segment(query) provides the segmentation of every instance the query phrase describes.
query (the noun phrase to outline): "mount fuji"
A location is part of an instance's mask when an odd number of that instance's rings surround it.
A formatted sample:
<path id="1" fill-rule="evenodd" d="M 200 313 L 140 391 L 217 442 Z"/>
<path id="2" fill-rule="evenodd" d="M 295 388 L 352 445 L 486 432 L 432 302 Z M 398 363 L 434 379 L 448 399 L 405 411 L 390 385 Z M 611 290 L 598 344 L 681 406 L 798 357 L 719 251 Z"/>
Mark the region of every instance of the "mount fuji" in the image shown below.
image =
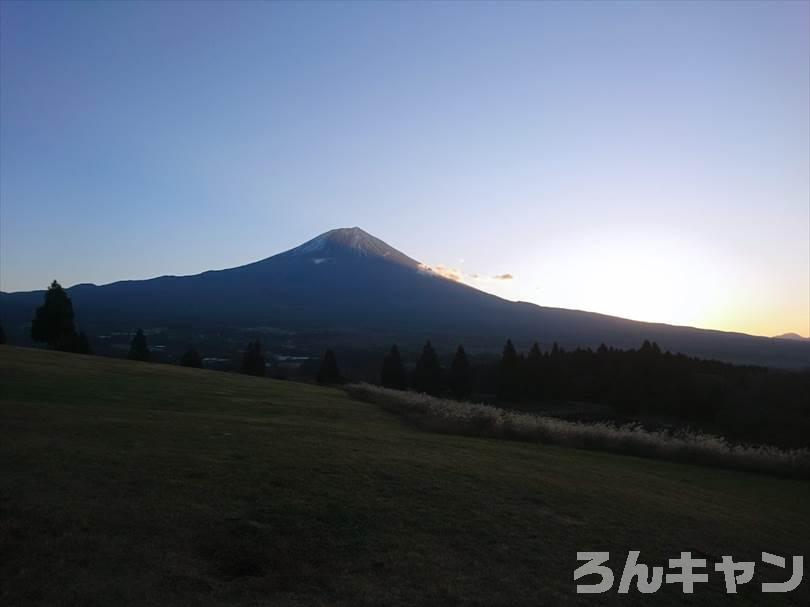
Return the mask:
<path id="1" fill-rule="evenodd" d="M 538 306 L 530 303 L 508 301 L 444 277 L 358 227 L 331 230 L 288 251 L 242 266 L 188 276 L 163 276 L 151 279 L 122 281 L 105 285 L 79 284 L 68 289 L 82 329 L 92 332 L 181 324 L 197 327 L 273 327 L 303 337 L 309 333 L 327 333 L 342 343 L 384 346 L 394 342 L 415 345 L 429 338 L 439 345 L 455 346 L 458 342 L 473 350 L 499 350 L 509 336 L 522 347 L 536 340 L 545 345 L 555 341 L 566 347 L 595 347 L 603 342 L 614 347 L 637 347 L 645 339 L 657 341 L 664 349 L 737 362 L 789 367 L 810 366 L 810 343 L 654 323 L 639 322 L 594 313 Z M 43 291 L 0 293 L 0 318 L 10 334 L 23 335 L 36 307 L 42 302 Z"/>

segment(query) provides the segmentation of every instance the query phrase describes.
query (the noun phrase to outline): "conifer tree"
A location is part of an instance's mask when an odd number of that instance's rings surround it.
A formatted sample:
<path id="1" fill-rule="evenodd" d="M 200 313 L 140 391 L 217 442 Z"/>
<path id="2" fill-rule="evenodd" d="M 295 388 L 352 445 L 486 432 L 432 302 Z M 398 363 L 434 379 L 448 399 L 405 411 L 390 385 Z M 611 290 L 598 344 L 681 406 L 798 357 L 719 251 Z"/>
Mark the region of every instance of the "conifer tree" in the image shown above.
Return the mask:
<path id="1" fill-rule="evenodd" d="M 473 376 L 470 364 L 463 346 L 459 345 L 456 353 L 452 361 L 448 376 L 448 385 L 455 398 L 460 399 L 465 399 L 471 397 L 473 385 Z"/>
<path id="2" fill-rule="evenodd" d="M 266 368 L 266 362 L 262 350 L 260 341 L 256 340 L 255 342 L 251 341 L 244 352 L 241 365 L 241 373 L 256 376 L 265 376 Z"/>
<path id="3" fill-rule="evenodd" d="M 430 341 L 427 341 L 414 369 L 412 385 L 416 391 L 433 395 L 439 395 L 442 389 L 441 376 L 441 367 L 436 353 L 432 346 Z"/>
<path id="4" fill-rule="evenodd" d="M 526 362 L 526 384 L 529 396 L 536 399 L 542 398 L 544 394 L 543 375 L 543 365 L 544 359 L 538 343 L 535 341 L 528 355 Z"/>
<path id="5" fill-rule="evenodd" d="M 563 397 L 564 393 L 563 363 L 565 358 L 565 351 L 554 341 L 552 347 L 548 361 L 548 395 L 552 398 L 557 399 Z"/>
<path id="6" fill-rule="evenodd" d="M 74 345 L 71 351 L 81 354 L 89 355 L 93 354 L 92 348 L 86 335 L 85 332 L 80 332 L 75 339 Z"/>
<path id="7" fill-rule="evenodd" d="M 322 357 L 320 367 L 317 376 L 318 383 L 325 384 L 330 384 L 341 383 L 342 379 L 338 368 L 335 354 L 331 349 L 327 349 Z"/>
<path id="8" fill-rule="evenodd" d="M 135 336 L 133 337 L 128 355 L 129 360 L 141 361 L 145 362 L 149 360 L 150 352 L 147 345 L 147 341 L 142 329 L 138 329 Z"/>
<path id="9" fill-rule="evenodd" d="M 407 389 L 407 377 L 397 345 L 393 345 L 390 351 L 384 356 L 381 373 L 381 383 L 384 387 L 394 389 L 403 390 Z"/>
<path id="10" fill-rule="evenodd" d="M 203 366 L 202 358 L 194 347 L 190 347 L 182 356 L 180 360 L 180 365 L 182 366 L 196 368 L 202 368 Z"/>
<path id="11" fill-rule="evenodd" d="M 504 348 L 502 357 L 498 371 L 498 384 L 497 395 L 500 400 L 515 400 L 519 397 L 520 385 L 520 368 L 518 356 L 510 338 Z"/>
<path id="12" fill-rule="evenodd" d="M 55 279 L 46 292 L 43 305 L 37 308 L 31 327 L 31 336 L 34 341 L 47 343 L 50 348 L 64 350 L 72 350 L 75 342 L 74 312 L 71 300 L 66 292 Z"/>

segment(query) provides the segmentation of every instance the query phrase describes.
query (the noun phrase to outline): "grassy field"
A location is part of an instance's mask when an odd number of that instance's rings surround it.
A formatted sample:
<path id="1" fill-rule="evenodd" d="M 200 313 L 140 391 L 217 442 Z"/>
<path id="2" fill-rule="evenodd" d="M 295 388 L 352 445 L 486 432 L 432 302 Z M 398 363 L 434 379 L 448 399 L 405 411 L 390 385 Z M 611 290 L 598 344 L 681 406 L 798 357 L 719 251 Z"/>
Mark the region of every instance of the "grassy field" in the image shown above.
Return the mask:
<path id="1" fill-rule="evenodd" d="M 808 605 L 810 572 L 799 590 L 789 595 L 761 595 L 759 582 L 779 578 L 779 571 L 758 563 L 756 576 L 736 597 L 725 595 L 721 574 L 710 572 L 710 584 L 698 584 L 692 596 L 669 584 L 652 596 L 615 594 L 627 550 L 640 550 L 643 563 L 660 565 L 687 549 L 714 562 L 725 554 L 757 561 L 762 550 L 790 557 L 810 547 L 810 486 L 807 482 L 543 445 L 421 432 L 374 405 L 353 400 L 338 390 L 222 373 L 0 346 L 0 605 L 42 605 L 496 605 L 663 604 Z M 607 595 L 575 595 L 576 551 L 610 550 L 617 583 Z"/>

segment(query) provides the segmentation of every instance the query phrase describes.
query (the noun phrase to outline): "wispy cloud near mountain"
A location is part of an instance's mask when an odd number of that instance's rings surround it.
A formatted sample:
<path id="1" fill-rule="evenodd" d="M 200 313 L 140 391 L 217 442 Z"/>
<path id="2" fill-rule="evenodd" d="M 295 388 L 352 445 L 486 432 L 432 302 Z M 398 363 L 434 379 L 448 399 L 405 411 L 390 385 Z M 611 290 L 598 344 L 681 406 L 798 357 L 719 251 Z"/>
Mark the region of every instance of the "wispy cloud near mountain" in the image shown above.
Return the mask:
<path id="1" fill-rule="evenodd" d="M 422 263 L 419 268 L 424 271 L 428 271 L 453 281 L 472 284 L 493 280 L 500 281 L 506 281 L 513 280 L 514 276 L 510 273 L 506 273 L 490 276 L 477 273 L 466 273 L 460 269 L 441 265 L 432 266 Z"/>

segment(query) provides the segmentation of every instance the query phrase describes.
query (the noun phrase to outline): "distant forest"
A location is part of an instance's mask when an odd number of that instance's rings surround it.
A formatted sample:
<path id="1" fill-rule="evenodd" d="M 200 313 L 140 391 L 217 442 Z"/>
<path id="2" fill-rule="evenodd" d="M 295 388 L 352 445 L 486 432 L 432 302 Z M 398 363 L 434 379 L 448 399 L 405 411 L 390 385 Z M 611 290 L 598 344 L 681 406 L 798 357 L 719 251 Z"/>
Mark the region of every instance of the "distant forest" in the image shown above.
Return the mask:
<path id="1" fill-rule="evenodd" d="M 518 353 L 511 340 L 507 340 L 501 356 L 486 355 L 469 356 L 461 345 L 452 356 L 442 357 L 429 342 L 409 359 L 395 345 L 385 354 L 370 349 L 350 350 L 327 349 L 324 354 L 292 367 L 282 365 L 265 353 L 259 340 L 252 340 L 240 349 L 241 365 L 227 368 L 253 375 L 334 384 L 350 381 L 366 381 L 397 389 L 406 389 L 464 400 L 485 401 L 505 407 L 577 418 L 594 414 L 579 405 L 591 403 L 607 407 L 599 416 L 619 422 L 635 420 L 658 427 L 676 430 L 685 426 L 720 434 L 733 441 L 771 444 L 783 447 L 810 447 L 810 370 L 786 371 L 701 359 L 664 351 L 654 342 L 644 341 L 638 349 L 620 350 L 602 344 L 599 348 L 566 350 L 555 343 L 544 352 L 537 343 L 526 353 Z M 32 313 L 31 339 L 54 349 L 91 355 L 91 340 L 75 328 L 73 306 L 67 294 L 55 280 L 45 295 L 43 304 Z M 138 328 L 129 346 L 128 359 L 154 362 L 145 333 Z M 184 366 L 203 367 L 205 353 L 190 345 L 174 359 Z M 0 344 L 6 340 L 0 325 Z"/>
<path id="2" fill-rule="evenodd" d="M 404 375 L 406 382 L 391 380 L 404 374 L 390 370 L 402 364 L 395 347 L 382 362 L 379 383 L 387 387 L 414 390 L 461 399 L 490 401 L 501 406 L 543 412 L 543 403 L 596 403 L 610 406 L 612 419 L 625 421 L 642 419 L 656 425 L 689 426 L 719 433 L 734 441 L 773 444 L 785 447 L 810 446 L 810 371 L 785 371 L 706 360 L 663 351 L 656 343 L 645 341 L 639 349 L 621 350 L 602 345 L 597 349 L 578 349 L 567 351 L 555 344 L 545 352 L 536 343 L 527 354 L 519 354 L 508 340 L 499 361 L 489 357 L 469 358 L 460 346 L 448 365 L 442 367 L 431 343 L 426 344 L 414 367 Z"/>

